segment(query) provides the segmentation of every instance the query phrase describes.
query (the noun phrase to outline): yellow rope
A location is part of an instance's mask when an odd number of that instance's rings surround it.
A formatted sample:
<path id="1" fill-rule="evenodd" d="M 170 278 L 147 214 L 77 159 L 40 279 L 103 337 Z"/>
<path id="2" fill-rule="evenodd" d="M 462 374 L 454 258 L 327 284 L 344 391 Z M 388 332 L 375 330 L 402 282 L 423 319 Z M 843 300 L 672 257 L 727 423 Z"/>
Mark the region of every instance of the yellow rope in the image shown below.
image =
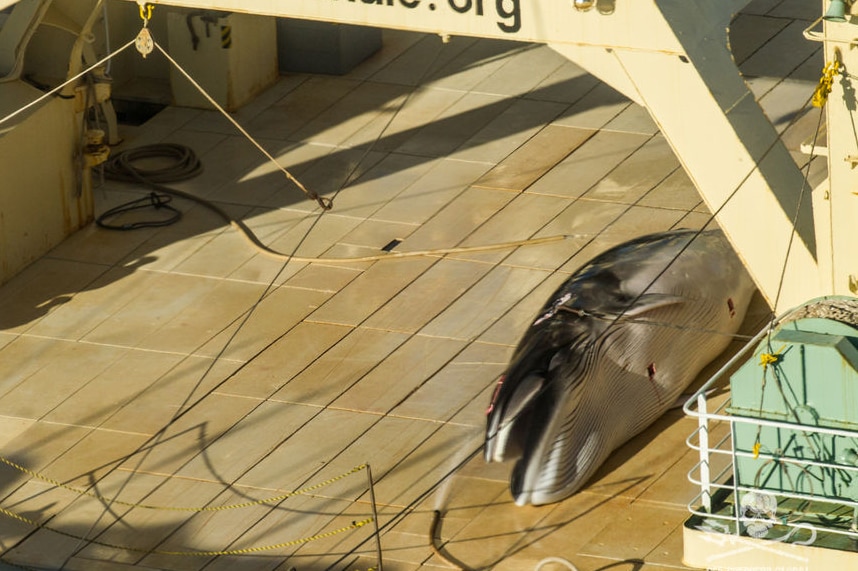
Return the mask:
<path id="1" fill-rule="evenodd" d="M 366 464 L 357 466 L 344 473 L 308 487 L 273 497 L 240 503 L 221 506 L 188 507 L 178 506 L 162 506 L 129 502 L 105 497 L 97 493 L 67 485 L 24 467 L 0 455 L 0 462 L 18 470 L 32 477 L 66 490 L 111 504 L 151 510 L 197 512 L 207 512 L 222 511 L 275 503 L 296 495 L 302 495 L 334 483 L 366 468 Z"/>
<path id="2" fill-rule="evenodd" d="M 239 555 L 253 553 L 298 545 L 337 535 L 341 533 L 362 527 L 372 522 L 373 518 L 368 518 L 363 520 L 353 522 L 349 525 L 341 528 L 307 537 L 272 545 L 250 547 L 248 548 L 220 551 L 168 551 L 154 550 L 150 552 L 154 554 L 180 556 L 208 556 Z"/>
<path id="3" fill-rule="evenodd" d="M 778 350 L 773 353 L 761 353 L 759 365 L 764 368 L 764 374 L 768 367 L 775 365 L 779 363 L 782 357 L 783 352 L 787 345 L 782 345 Z"/>
<path id="4" fill-rule="evenodd" d="M 275 544 L 228 550 L 198 551 L 176 551 L 139 548 L 114 544 L 84 537 L 73 534 L 44 525 L 4 508 L 0 507 L 0 513 L 26 524 L 40 529 L 44 529 L 65 537 L 87 542 L 90 544 L 125 551 L 147 554 L 178 556 L 200 556 L 205 557 L 235 555 L 254 553 L 299 545 L 322 539 L 362 527 L 372 522 L 372 518 L 353 522 L 349 525 L 330 531 L 303 538 Z"/>
<path id="5" fill-rule="evenodd" d="M 773 366 L 778 364 L 782 357 L 782 353 L 787 345 L 784 345 L 777 351 L 773 353 L 761 353 L 759 365 L 763 367 L 760 394 L 760 405 L 759 412 L 762 416 L 763 402 L 765 394 L 767 374 L 769 366 Z M 761 431 L 762 425 L 757 425 L 756 435 L 752 450 L 754 459 L 758 459 L 761 449 Z"/>
<path id="6" fill-rule="evenodd" d="M 775 354 L 763 353 L 760 356 L 760 365 L 764 367 L 764 368 L 777 363 L 780 359 L 780 355 L 776 353 Z"/>

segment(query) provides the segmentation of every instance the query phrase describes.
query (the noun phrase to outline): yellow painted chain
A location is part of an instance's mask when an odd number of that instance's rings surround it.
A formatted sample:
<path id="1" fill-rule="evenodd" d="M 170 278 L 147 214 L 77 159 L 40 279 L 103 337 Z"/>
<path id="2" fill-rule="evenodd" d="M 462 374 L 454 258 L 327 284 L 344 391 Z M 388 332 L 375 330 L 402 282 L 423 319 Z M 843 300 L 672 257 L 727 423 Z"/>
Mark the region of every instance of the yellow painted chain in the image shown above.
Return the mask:
<path id="1" fill-rule="evenodd" d="M 836 58 L 824 65 L 822 75 L 812 97 L 812 102 L 813 106 L 820 108 L 824 106 L 832 89 L 834 76 L 841 72 L 841 64 Z"/>
<path id="2" fill-rule="evenodd" d="M 0 513 L 31 526 L 47 530 L 62 536 L 86 542 L 90 544 L 124 551 L 147 554 L 177 556 L 192 556 L 205 557 L 239 555 L 254 553 L 299 545 L 322 539 L 362 527 L 372 522 L 372 518 L 352 522 L 350 525 L 341 528 L 307 537 L 275 544 L 229 550 L 211 551 L 186 551 L 154 550 L 119 545 L 79 536 L 41 524 L 14 512 L 0 507 Z"/>
<path id="3" fill-rule="evenodd" d="M 308 487 L 272 497 L 235 504 L 220 506 L 188 507 L 178 506 L 162 506 L 129 502 L 105 497 L 96 493 L 67 485 L 24 467 L 0 455 L 0 462 L 32 477 L 77 494 L 90 497 L 111 504 L 144 509 L 168 511 L 201 512 L 207 512 L 222 511 L 275 503 L 297 495 L 302 495 L 334 483 L 366 468 L 365 464 L 357 466 L 344 473 Z"/>

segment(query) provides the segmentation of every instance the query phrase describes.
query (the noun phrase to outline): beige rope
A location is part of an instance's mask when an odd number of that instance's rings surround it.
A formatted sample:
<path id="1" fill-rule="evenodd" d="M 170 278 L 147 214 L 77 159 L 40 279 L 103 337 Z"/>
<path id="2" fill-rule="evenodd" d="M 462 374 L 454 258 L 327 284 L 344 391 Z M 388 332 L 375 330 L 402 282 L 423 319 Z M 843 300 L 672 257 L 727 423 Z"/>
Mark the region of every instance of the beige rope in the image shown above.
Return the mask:
<path id="1" fill-rule="evenodd" d="M 56 87 L 34 100 L 15 111 L 0 119 L 0 124 L 2 124 L 32 107 L 38 104 L 47 98 L 54 95 L 68 85 L 79 79 L 94 69 L 100 66 L 115 56 L 135 43 L 135 40 L 131 40 L 123 46 L 113 52 Z"/>

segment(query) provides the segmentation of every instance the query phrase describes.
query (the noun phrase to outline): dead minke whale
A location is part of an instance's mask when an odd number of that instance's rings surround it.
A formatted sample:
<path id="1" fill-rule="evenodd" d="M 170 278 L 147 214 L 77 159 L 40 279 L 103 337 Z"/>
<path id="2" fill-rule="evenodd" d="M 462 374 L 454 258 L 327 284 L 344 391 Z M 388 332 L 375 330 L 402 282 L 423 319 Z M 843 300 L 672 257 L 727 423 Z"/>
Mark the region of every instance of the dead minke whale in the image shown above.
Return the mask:
<path id="1" fill-rule="evenodd" d="M 561 501 L 579 490 L 615 449 L 646 428 L 671 407 L 700 371 L 724 350 L 741 324 L 756 287 L 721 231 L 679 230 L 644 236 L 616 246 L 592 259 L 563 283 L 539 312 L 521 339 L 504 374 L 499 379 L 487 413 L 487 428 L 484 451 L 487 462 L 515 461 L 509 488 L 517 505 L 539 505 Z"/>

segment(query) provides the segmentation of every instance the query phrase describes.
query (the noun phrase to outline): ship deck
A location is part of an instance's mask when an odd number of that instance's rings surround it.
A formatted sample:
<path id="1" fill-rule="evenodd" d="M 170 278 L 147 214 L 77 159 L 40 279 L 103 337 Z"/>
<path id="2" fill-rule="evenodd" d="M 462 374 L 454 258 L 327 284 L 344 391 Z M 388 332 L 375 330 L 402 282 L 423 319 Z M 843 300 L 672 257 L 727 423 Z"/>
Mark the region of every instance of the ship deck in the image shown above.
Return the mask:
<path id="1" fill-rule="evenodd" d="M 170 106 L 140 126 L 122 125 L 123 148 L 174 142 L 193 148 L 205 166 L 201 176 L 172 185 L 216 204 L 247 223 L 268 247 L 304 258 L 342 258 L 380 254 L 394 240 L 396 252 L 477 246 L 565 234 L 563 240 L 503 249 L 362 262 L 279 260 L 261 253 L 211 211 L 191 201 L 174 200 L 184 217 L 175 225 L 122 232 L 89 225 L 0 288 L 0 509 L 0 568 L 99 570 L 361 570 L 377 566 L 377 548 L 387 571 L 451 568 L 429 546 L 434 510 L 443 512 L 436 534 L 442 552 L 466 569 L 529 570 L 548 557 L 565 557 L 581 571 L 682 569 L 682 527 L 694 489 L 685 476 L 697 460 L 684 441 L 696 424 L 674 409 L 616 453 L 583 490 L 564 502 L 540 507 L 516 507 L 508 491 L 509 464 L 485 464 L 481 454 L 487 402 L 514 346 L 548 295 L 585 260 L 615 244 L 649 232 L 704 226 L 712 216 L 647 112 L 544 46 L 386 31 L 383 49 L 344 77 L 290 73 L 234 115 L 307 188 L 334 200 L 329 212 L 304 196 L 217 112 Z M 818 111 L 805 108 L 822 69 L 821 47 L 800 37 L 820 9 L 815 2 L 756 0 L 736 18 L 731 39 L 737 61 L 757 97 L 801 165 L 809 160 L 798 148 L 818 124 Z M 108 180 L 95 190 L 97 213 L 142 195 L 141 186 Z M 768 314 L 758 298 L 743 330 L 756 332 Z M 810 165 L 811 185 L 825 177 L 825 162 L 819 158 Z"/>

